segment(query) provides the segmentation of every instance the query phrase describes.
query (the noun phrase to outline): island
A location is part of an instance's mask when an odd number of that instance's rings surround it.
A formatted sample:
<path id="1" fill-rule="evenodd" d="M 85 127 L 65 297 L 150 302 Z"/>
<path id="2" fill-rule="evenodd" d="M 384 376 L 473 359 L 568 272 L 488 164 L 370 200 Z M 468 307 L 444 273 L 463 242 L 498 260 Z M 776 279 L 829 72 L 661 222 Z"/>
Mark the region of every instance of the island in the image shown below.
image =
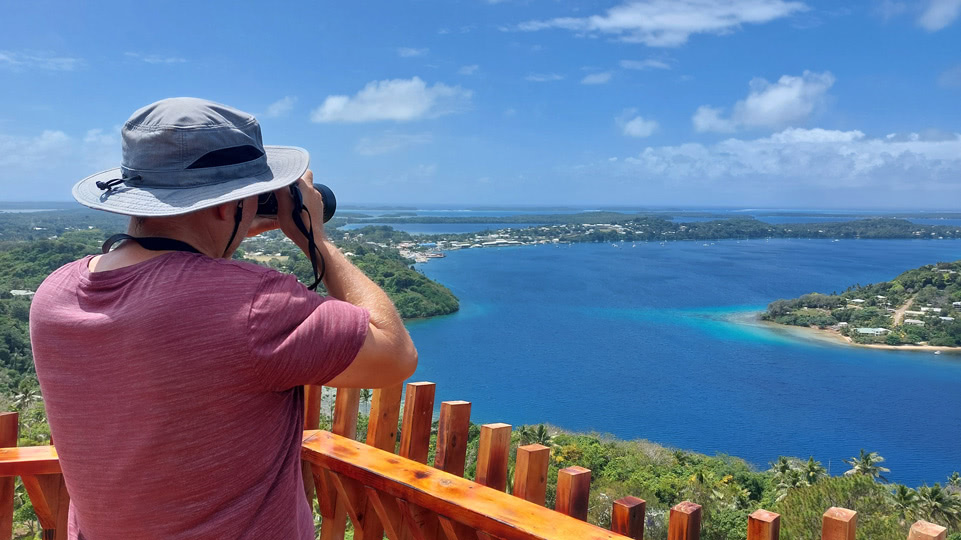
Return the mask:
<path id="1" fill-rule="evenodd" d="M 811 328 L 848 343 L 879 348 L 915 349 L 941 351 L 961 348 L 961 261 L 953 262 L 941 262 L 906 271 L 890 281 L 865 285 L 856 284 L 840 293 L 824 294 L 815 292 L 792 299 L 780 299 L 771 303 L 760 318 L 776 324 Z"/>

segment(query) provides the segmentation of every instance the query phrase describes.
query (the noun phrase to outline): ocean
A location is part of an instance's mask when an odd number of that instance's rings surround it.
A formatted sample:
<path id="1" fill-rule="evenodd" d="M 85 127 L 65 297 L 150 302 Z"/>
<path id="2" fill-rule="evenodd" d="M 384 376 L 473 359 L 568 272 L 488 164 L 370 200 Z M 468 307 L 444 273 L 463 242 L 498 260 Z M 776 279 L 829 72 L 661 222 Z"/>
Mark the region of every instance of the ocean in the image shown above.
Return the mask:
<path id="1" fill-rule="evenodd" d="M 742 241 L 597 244 L 478 249 L 449 252 L 447 257 L 418 266 L 425 274 L 449 287 L 462 301 L 459 313 L 407 324 L 421 356 L 415 379 L 437 382 L 437 400 L 471 400 L 473 422 L 548 423 L 570 430 L 600 432 L 626 439 L 646 439 L 668 446 L 710 454 L 722 453 L 742 457 L 763 470 L 780 455 L 817 458 L 836 475 L 847 469 L 842 459 L 857 455 L 860 448 L 881 453 L 891 471 L 887 478 L 913 486 L 941 481 L 961 466 L 961 355 L 870 350 L 808 338 L 804 333 L 783 331 L 755 323 L 752 316 L 772 301 L 815 291 L 831 293 L 853 285 L 887 280 L 912 267 L 961 258 L 961 241 L 905 240 L 769 240 Z"/>

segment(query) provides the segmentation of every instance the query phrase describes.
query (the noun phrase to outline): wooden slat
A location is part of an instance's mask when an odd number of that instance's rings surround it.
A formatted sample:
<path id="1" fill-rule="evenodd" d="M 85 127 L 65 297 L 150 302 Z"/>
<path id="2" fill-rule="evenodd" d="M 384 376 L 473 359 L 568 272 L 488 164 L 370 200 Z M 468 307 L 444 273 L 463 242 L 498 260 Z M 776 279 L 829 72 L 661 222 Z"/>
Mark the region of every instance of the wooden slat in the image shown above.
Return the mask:
<path id="1" fill-rule="evenodd" d="M 28 475 L 21 477 L 41 527 L 45 531 L 44 535 L 57 540 L 67 540 L 67 523 L 69 499 L 62 474 L 46 474 L 44 475 Z"/>
<path id="2" fill-rule="evenodd" d="M 363 536 L 363 526 L 364 516 L 362 512 L 366 502 L 366 498 L 363 493 L 363 487 L 354 480 L 339 475 L 328 471 L 328 477 L 331 483 L 335 488 L 339 496 L 339 500 L 343 502 L 346 511 L 354 525 L 355 535 Z"/>
<path id="3" fill-rule="evenodd" d="M 924 520 L 919 520 L 913 524 L 909 532 L 908 540 L 945 540 L 947 528 Z"/>
<path id="4" fill-rule="evenodd" d="M 440 523 L 443 535 L 439 537 L 443 540 L 453 540 L 472 539 L 477 537 L 477 532 L 466 525 L 437 514 L 437 518 Z"/>
<path id="5" fill-rule="evenodd" d="M 572 466 L 559 470 L 556 493 L 555 510 L 569 516 L 586 521 L 587 517 L 590 491 L 591 470 L 577 466 Z"/>
<path id="6" fill-rule="evenodd" d="M 373 390 L 366 443 L 371 446 L 394 453 L 401 400 L 404 384 L 399 384 L 392 387 Z"/>
<path id="7" fill-rule="evenodd" d="M 466 401 L 446 401 L 441 403 L 434 467 L 446 472 L 460 476 L 464 475 L 470 420 L 471 403 Z"/>
<path id="8" fill-rule="evenodd" d="M 507 482 L 508 462 L 511 432 L 511 425 L 502 423 L 485 424 L 481 427 L 475 481 L 483 485 L 502 491 L 506 490 Z"/>
<path id="9" fill-rule="evenodd" d="M 352 439 L 356 437 L 356 427 L 359 408 L 359 389 L 351 388 L 339 388 L 336 395 L 332 432 Z M 334 496 L 332 503 L 334 510 L 333 517 L 322 519 L 320 540 L 343 540 L 345 534 L 347 513 L 343 502 L 339 496 Z"/>
<path id="10" fill-rule="evenodd" d="M 432 420 L 435 389 L 435 384 L 430 382 L 407 383 L 399 455 L 426 464 L 428 458 L 429 442 Z"/>
<path id="11" fill-rule="evenodd" d="M 13 520 L 15 489 L 15 477 L 1 477 L 0 482 L 0 540 L 7 540 L 13 537 Z M 17 447 L 18 441 L 18 422 L 19 416 L 17 412 L 2 412 L 0 416 L 0 448 Z"/>
<path id="12" fill-rule="evenodd" d="M 394 386 L 373 391 L 366 443 L 371 446 L 390 452 L 395 452 L 396 439 L 401 399 L 404 387 L 402 383 Z M 381 523 L 380 513 L 376 512 L 372 501 L 368 500 L 364 511 L 367 516 L 363 535 L 355 535 L 355 539 L 362 540 L 381 540 L 385 532 Z"/>
<path id="13" fill-rule="evenodd" d="M 304 385 L 305 401 L 304 430 L 315 430 L 319 428 L 322 386 L 318 385 Z M 313 509 L 313 500 L 315 493 L 315 488 L 312 471 L 310 465 L 306 463 L 302 463 L 302 471 L 305 494 L 309 506 Z"/>
<path id="14" fill-rule="evenodd" d="M 365 492 L 380 521 L 389 540 L 400 540 L 403 523 L 403 517 L 398 507 L 393 501 L 393 497 L 389 495 L 383 495 L 378 492 L 369 486 L 365 486 Z"/>
<path id="15" fill-rule="evenodd" d="M 0 477 L 28 475 L 56 474 L 61 472 L 60 466 L 56 450 L 53 446 L 37 446 L 33 447 L 11 448 L 0 448 Z"/>
<path id="16" fill-rule="evenodd" d="M 836 507 L 832 507 L 823 514 L 822 523 L 822 540 L 855 540 L 856 527 L 857 521 L 857 512 L 848 509 Z"/>
<path id="17" fill-rule="evenodd" d="M 754 511 L 749 517 L 748 521 L 747 540 L 779 540 L 780 519 L 780 515 L 776 513 L 761 509 Z"/>
<path id="18" fill-rule="evenodd" d="M 668 540 L 699 540 L 700 535 L 702 507 L 687 500 L 676 505 L 671 509 L 669 520 Z"/>
<path id="19" fill-rule="evenodd" d="M 636 497 L 628 496 L 614 501 L 612 511 L 612 531 L 627 536 L 636 540 L 643 540 L 646 508 L 646 501 Z"/>
<path id="20" fill-rule="evenodd" d="M 622 536 L 467 480 L 333 434 L 322 431 L 304 441 L 303 459 L 348 477 L 353 478 L 370 488 L 367 493 L 375 490 L 385 497 L 401 498 L 420 507 L 496 537 L 517 540 L 540 540 L 562 538 L 575 538 L 579 540 L 627 539 Z"/>
<path id="21" fill-rule="evenodd" d="M 546 482 L 549 463 L 550 449 L 540 444 L 532 444 L 518 447 L 515 463 L 515 475 L 512 495 L 543 506 L 546 499 Z"/>
<path id="22" fill-rule="evenodd" d="M 400 498 L 396 498 L 396 503 L 404 518 L 403 522 L 405 531 L 402 537 L 408 536 L 414 540 L 428 540 L 421 526 L 419 516 L 415 514 L 411 504 Z"/>

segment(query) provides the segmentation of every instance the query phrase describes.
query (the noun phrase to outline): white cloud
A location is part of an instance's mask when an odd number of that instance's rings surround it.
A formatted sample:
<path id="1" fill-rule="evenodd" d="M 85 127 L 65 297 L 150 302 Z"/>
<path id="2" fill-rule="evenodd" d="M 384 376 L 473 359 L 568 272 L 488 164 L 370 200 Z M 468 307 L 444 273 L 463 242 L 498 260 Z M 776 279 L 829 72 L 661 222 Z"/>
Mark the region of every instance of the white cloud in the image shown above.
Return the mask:
<path id="1" fill-rule="evenodd" d="M 564 79 L 564 76 L 559 74 L 553 73 L 533 73 L 526 76 L 525 80 L 532 82 L 549 82 L 558 81 Z"/>
<path id="2" fill-rule="evenodd" d="M 8 200 L 43 200 L 68 198 L 72 185 L 81 179 L 97 171 L 119 166 L 121 156 L 121 146 L 118 126 L 111 130 L 91 129 L 81 135 L 73 136 L 61 130 L 46 130 L 34 136 L 17 136 L 0 134 L 0 198 Z M 43 182 L 23 182 L 27 179 L 36 179 L 39 175 L 47 179 Z"/>
<path id="3" fill-rule="evenodd" d="M 918 24 L 928 31 L 933 32 L 940 30 L 952 24 L 961 14 L 961 0 L 928 0 L 928 4 L 918 19 Z"/>
<path id="4" fill-rule="evenodd" d="M 748 96 L 735 104 L 730 118 L 722 118 L 722 109 L 706 106 L 699 107 L 693 116 L 692 121 L 696 131 L 730 132 L 742 127 L 751 128 L 781 128 L 805 121 L 824 102 L 827 91 L 833 84 L 836 78 L 829 72 L 817 73 L 806 71 L 800 76 L 783 75 L 776 83 L 771 83 L 762 78 L 755 78 L 750 83 L 750 92 Z"/>
<path id="5" fill-rule="evenodd" d="M 621 60 L 619 64 L 622 68 L 632 70 L 638 70 L 661 69 L 665 70 L 670 69 L 670 65 L 663 61 L 652 59 L 647 59 L 642 61 L 634 60 Z"/>
<path id="6" fill-rule="evenodd" d="M 586 76 L 581 80 L 581 84 L 591 85 L 607 84 L 611 80 L 612 76 L 612 72 L 607 72 L 593 73 Z"/>
<path id="7" fill-rule="evenodd" d="M 640 116 L 636 116 L 628 121 L 623 126 L 623 134 L 627 136 L 636 137 L 649 137 L 658 127 L 658 122 L 651 120 L 646 120 Z"/>
<path id="8" fill-rule="evenodd" d="M 59 56 L 48 53 L 28 51 L 24 51 L 18 52 L 6 50 L 0 50 L 0 68 L 4 67 L 15 70 L 30 69 L 37 69 L 49 71 L 73 71 L 84 66 L 84 61 L 78 58 Z"/>
<path id="9" fill-rule="evenodd" d="M 860 131 L 790 128 L 766 137 L 749 140 L 733 138 L 710 145 L 690 143 L 673 146 L 649 147 L 636 156 L 625 159 L 631 174 L 643 178 L 662 178 L 673 182 L 734 181 L 745 179 L 760 181 L 761 185 L 776 184 L 786 187 L 802 187 L 833 188 L 838 187 L 913 188 L 958 188 L 957 178 L 961 172 L 961 133 L 928 137 L 916 133 L 878 138 L 870 138 Z"/>
<path id="10" fill-rule="evenodd" d="M 942 87 L 951 88 L 961 88 L 961 64 L 959 64 L 942 72 L 938 81 Z"/>
<path id="11" fill-rule="evenodd" d="M 448 86 L 440 82 L 429 86 L 417 76 L 410 79 L 396 79 L 370 82 L 354 96 L 338 95 L 328 96 L 322 105 L 313 110 L 311 116 L 312 121 L 320 123 L 352 123 L 386 121 L 404 122 L 432 118 L 463 111 L 469 107 L 473 92 L 457 86 Z"/>
<path id="12" fill-rule="evenodd" d="M 379 135 L 370 137 L 363 137 L 357 142 L 354 149 L 356 153 L 366 156 L 378 155 L 393 152 L 415 146 L 426 144 L 432 142 L 432 135 L 429 133 L 420 133 L 410 134 L 387 131 Z"/>
<path id="13" fill-rule="evenodd" d="M 401 57 L 406 58 L 422 56 L 427 54 L 429 50 L 428 48 L 418 48 L 402 47 L 397 49 L 397 54 Z"/>
<path id="14" fill-rule="evenodd" d="M 692 122 L 696 132 L 711 132 L 728 133 L 736 131 L 735 123 L 732 120 L 721 118 L 722 110 L 708 106 L 700 106 L 692 117 Z"/>
<path id="15" fill-rule="evenodd" d="M 470 65 L 466 65 L 461 67 L 458 71 L 459 74 L 464 75 L 472 75 L 476 73 L 479 69 L 479 65 L 475 64 Z"/>
<path id="16" fill-rule="evenodd" d="M 165 56 L 154 54 L 144 54 L 133 52 L 126 52 L 124 56 L 152 64 L 175 64 L 188 62 L 184 57 Z"/>
<path id="17" fill-rule="evenodd" d="M 644 44 L 651 47 L 671 47 L 683 45 L 691 35 L 701 33 L 719 35 L 731 33 L 745 24 L 762 24 L 807 10 L 807 6 L 803 2 L 778 0 L 643 0 L 627 2 L 609 9 L 605 13 L 582 18 L 566 17 L 523 23 L 516 28 L 522 31 L 535 31 L 554 28 L 570 30 L 582 35 L 610 34 L 625 42 Z"/>
<path id="18" fill-rule="evenodd" d="M 881 0 L 875 7 L 874 12 L 884 20 L 889 20 L 905 12 L 908 7 L 906 3 L 894 0 Z"/>
<path id="19" fill-rule="evenodd" d="M 298 98 L 290 96 L 286 96 L 283 98 L 274 102 L 268 106 L 266 112 L 262 115 L 266 118 L 275 118 L 285 116 L 292 110 Z"/>

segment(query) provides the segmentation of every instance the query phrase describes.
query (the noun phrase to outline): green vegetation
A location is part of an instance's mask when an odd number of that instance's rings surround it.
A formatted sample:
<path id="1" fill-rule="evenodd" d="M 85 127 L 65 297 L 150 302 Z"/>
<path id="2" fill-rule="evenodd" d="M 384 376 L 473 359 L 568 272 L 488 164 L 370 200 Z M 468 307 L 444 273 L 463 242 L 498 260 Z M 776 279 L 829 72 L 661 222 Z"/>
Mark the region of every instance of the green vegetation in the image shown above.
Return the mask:
<path id="1" fill-rule="evenodd" d="M 571 433 L 544 424 L 535 426 L 520 426 L 512 433 L 507 489 L 510 493 L 517 445 L 537 443 L 552 448 L 547 483 L 547 506 L 554 508 L 558 470 L 575 464 L 592 470 L 588 521 L 604 528 L 610 528 L 612 502 L 629 494 L 647 500 L 646 539 L 665 540 L 670 507 L 685 499 L 703 506 L 702 538 L 706 540 L 743 540 L 746 536 L 747 516 L 760 507 L 782 514 L 781 538 L 788 540 L 819 538 L 823 513 L 834 505 L 858 511 L 858 540 L 904 540 L 912 522 L 922 519 L 949 527 L 949 534 L 961 534 L 961 475 L 954 473 L 944 485 L 924 486 L 913 489 L 904 485 L 883 483 L 881 474 L 888 471 L 879 465 L 884 459 L 876 453 L 861 450 L 859 455 L 845 461 L 851 468 L 839 476 L 829 476 L 823 465 L 812 457 L 806 460 L 781 456 L 767 470 L 759 471 L 740 459 L 724 455 L 712 456 L 671 449 L 643 440 L 625 441 L 602 435 Z M 466 478 L 474 479 L 481 426 L 471 423 L 468 437 Z M 361 413 L 356 440 L 365 441 L 368 419 Z M 433 463 L 436 446 L 437 425 L 436 421 L 432 430 L 428 463 Z M 330 408 L 321 417 L 321 428 L 330 429 Z"/>
<path id="2" fill-rule="evenodd" d="M 833 329 L 859 343 L 895 345 L 910 344 L 954 347 L 961 346 L 961 261 L 922 266 L 905 272 L 890 281 L 862 286 L 857 284 L 840 293 L 825 294 L 813 293 L 789 300 L 778 300 L 771 303 L 761 318 L 782 324 Z M 860 334 L 857 328 L 882 328 L 881 335 Z"/>

